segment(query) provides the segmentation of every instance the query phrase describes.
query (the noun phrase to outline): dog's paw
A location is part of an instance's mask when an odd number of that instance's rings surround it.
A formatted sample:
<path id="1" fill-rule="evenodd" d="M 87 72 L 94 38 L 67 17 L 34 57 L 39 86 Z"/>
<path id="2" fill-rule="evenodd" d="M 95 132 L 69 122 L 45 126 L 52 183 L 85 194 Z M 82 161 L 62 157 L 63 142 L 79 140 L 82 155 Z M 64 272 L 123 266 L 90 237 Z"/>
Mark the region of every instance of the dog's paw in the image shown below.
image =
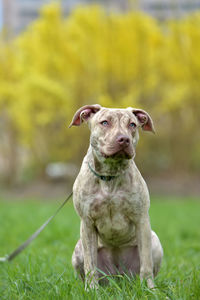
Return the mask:
<path id="1" fill-rule="evenodd" d="M 85 290 L 88 291 L 92 289 L 95 290 L 93 289 L 98 289 L 99 286 L 98 281 L 98 277 L 96 272 L 92 273 L 91 271 L 90 273 L 88 273 L 85 279 Z"/>
<path id="2" fill-rule="evenodd" d="M 155 288 L 154 280 L 150 278 L 148 278 L 147 281 L 147 285 L 149 289 L 151 289 Z"/>
<path id="3" fill-rule="evenodd" d="M 95 289 L 96 291 L 99 287 L 99 286 L 98 282 L 97 282 L 93 280 L 89 282 L 87 280 L 85 283 L 85 289 L 88 293 L 91 289 L 94 290 Z"/>
<path id="4" fill-rule="evenodd" d="M 153 289 L 155 287 L 154 283 L 153 274 L 150 273 L 152 272 L 141 272 L 140 277 L 141 281 L 146 280 L 148 288 L 151 289 Z"/>

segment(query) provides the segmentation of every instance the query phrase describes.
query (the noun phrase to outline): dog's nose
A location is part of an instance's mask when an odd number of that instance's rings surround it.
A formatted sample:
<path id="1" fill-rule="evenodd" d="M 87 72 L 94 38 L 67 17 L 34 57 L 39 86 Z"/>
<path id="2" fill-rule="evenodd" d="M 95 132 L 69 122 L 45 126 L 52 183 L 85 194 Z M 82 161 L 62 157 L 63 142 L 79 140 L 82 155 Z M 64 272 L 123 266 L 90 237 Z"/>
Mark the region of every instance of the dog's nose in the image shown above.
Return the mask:
<path id="1" fill-rule="evenodd" d="M 117 137 L 117 143 L 122 146 L 126 146 L 125 147 L 129 146 L 130 142 L 130 141 L 129 137 L 124 135 L 121 135 Z"/>

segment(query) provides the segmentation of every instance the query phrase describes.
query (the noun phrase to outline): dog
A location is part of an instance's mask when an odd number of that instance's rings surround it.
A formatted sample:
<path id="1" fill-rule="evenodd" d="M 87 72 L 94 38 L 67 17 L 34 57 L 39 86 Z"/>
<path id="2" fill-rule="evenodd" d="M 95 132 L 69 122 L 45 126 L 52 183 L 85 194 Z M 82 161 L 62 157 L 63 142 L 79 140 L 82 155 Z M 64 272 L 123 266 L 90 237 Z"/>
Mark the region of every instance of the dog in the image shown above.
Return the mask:
<path id="1" fill-rule="evenodd" d="M 97 288 L 102 274 L 113 275 L 119 274 L 131 276 L 139 275 L 141 280 L 145 279 L 149 288 L 154 288 L 154 279 L 160 268 L 163 255 L 163 250 L 158 237 L 151 229 L 148 210 L 150 206 L 149 192 L 146 184 L 134 162 L 136 147 L 139 137 L 139 127 L 146 131 L 154 132 L 154 127 L 152 119 L 146 111 L 129 107 L 125 109 L 105 108 L 97 104 L 83 106 L 76 112 L 69 127 L 74 126 L 79 126 L 84 122 L 88 123 L 91 132 L 89 148 L 73 187 L 73 201 L 75 209 L 81 220 L 80 233 L 80 238 L 75 247 L 72 257 L 72 264 L 75 270 L 84 281 L 86 288 Z"/>

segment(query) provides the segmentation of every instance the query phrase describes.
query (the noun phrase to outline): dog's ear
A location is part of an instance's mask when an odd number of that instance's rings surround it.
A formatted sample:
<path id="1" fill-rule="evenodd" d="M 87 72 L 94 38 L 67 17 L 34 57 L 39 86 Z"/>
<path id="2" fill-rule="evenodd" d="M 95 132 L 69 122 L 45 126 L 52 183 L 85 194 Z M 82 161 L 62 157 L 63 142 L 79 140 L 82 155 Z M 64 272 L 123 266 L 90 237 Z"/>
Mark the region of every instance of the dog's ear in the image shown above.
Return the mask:
<path id="1" fill-rule="evenodd" d="M 131 109 L 132 113 L 136 116 L 142 129 L 146 131 L 150 131 L 154 133 L 155 133 L 155 131 L 152 119 L 149 114 L 145 111 L 141 109 L 130 108 L 128 109 Z"/>
<path id="2" fill-rule="evenodd" d="M 70 125 L 69 124 L 69 128 L 74 125 L 75 126 L 80 126 L 83 121 L 85 121 L 89 120 L 92 116 L 94 114 L 100 110 L 101 108 L 101 106 L 97 104 L 93 105 L 87 105 L 80 108 L 75 114 Z"/>

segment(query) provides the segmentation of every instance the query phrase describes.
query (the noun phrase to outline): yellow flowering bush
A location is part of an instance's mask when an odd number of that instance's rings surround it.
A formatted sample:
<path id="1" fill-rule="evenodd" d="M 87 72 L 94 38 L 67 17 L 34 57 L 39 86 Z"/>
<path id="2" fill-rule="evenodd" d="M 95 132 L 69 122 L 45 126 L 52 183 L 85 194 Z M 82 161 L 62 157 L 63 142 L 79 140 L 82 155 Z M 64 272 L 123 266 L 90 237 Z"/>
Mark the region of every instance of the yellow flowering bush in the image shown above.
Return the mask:
<path id="1" fill-rule="evenodd" d="M 8 43 L 1 39 L 0 46 L 0 117 L 4 120 L 1 127 L 8 133 L 14 130 L 16 147 L 29 149 L 29 158 L 43 169 L 49 161 L 80 161 L 83 155 L 83 149 L 87 148 L 87 131 L 83 129 L 66 129 L 74 113 L 80 106 L 91 103 L 99 103 L 104 106 L 125 107 L 131 106 L 140 107 L 148 111 L 154 120 L 158 135 L 156 138 L 144 134 L 139 146 L 142 150 L 138 157 L 146 172 L 171 170 L 176 166 L 177 170 L 198 170 L 200 166 L 200 138 L 197 120 L 200 113 L 200 90 L 199 86 L 200 72 L 200 12 L 185 18 L 161 23 L 149 16 L 140 12 L 114 13 L 107 14 L 102 7 L 95 5 L 76 8 L 68 17 L 64 18 L 58 4 L 51 4 L 42 9 L 40 17 L 13 41 Z"/>

